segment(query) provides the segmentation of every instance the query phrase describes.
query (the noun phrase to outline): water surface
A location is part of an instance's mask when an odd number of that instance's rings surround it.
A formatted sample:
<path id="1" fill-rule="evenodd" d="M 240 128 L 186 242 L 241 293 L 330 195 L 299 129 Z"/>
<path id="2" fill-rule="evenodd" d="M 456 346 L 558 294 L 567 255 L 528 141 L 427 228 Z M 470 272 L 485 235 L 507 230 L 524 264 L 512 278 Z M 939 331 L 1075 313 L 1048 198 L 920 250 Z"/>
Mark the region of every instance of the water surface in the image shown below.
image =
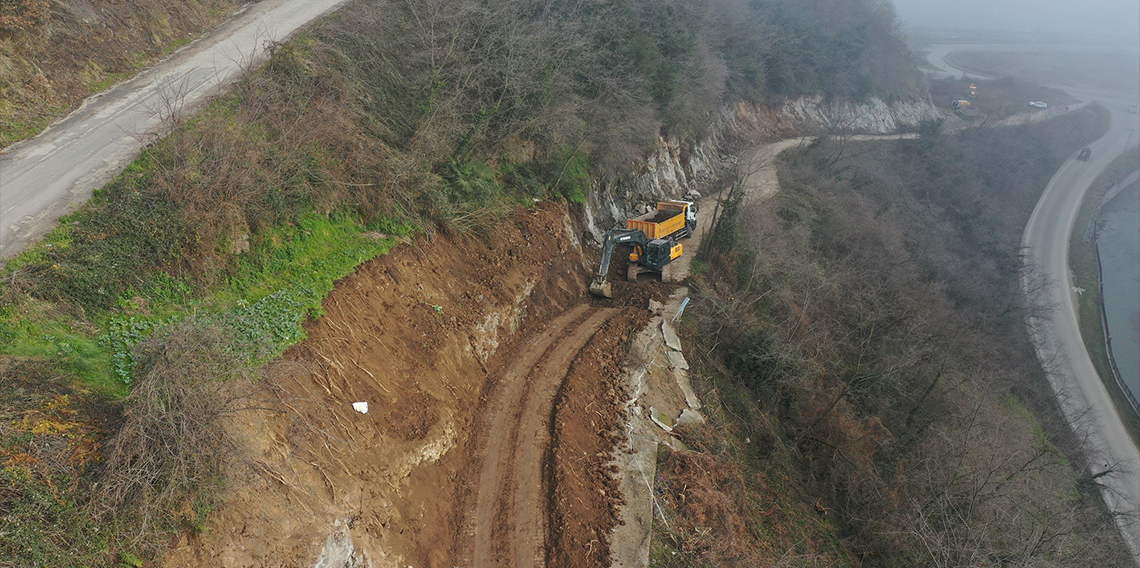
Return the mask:
<path id="1" fill-rule="evenodd" d="M 1140 181 L 1127 188 L 1104 206 L 1097 232 L 1103 276 L 1103 295 L 1114 360 L 1126 385 L 1136 398 L 1140 400 Z"/>

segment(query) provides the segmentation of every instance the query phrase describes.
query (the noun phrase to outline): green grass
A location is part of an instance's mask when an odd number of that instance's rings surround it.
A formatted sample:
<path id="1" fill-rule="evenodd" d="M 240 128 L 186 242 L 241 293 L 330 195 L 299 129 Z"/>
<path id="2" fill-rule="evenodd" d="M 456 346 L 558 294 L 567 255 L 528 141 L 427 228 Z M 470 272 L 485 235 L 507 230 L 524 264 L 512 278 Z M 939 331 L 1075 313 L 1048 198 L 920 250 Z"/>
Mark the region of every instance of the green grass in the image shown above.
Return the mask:
<path id="1" fill-rule="evenodd" d="M 0 311 L 0 354 L 18 357 L 58 359 L 82 383 L 105 394 L 117 397 L 126 395 L 134 363 L 129 350 L 159 327 L 190 316 L 217 318 L 236 329 L 249 343 L 248 357 L 254 362 L 264 362 L 305 338 L 302 325 L 307 318 L 321 316 L 321 302 L 339 279 L 351 273 L 358 265 L 387 252 L 398 240 L 396 236 L 378 240 L 366 235 L 368 228 L 353 216 L 309 214 L 299 224 L 269 229 L 263 244 L 242 257 L 235 272 L 221 286 L 196 297 L 187 283 L 162 272 L 152 276 L 141 290 L 129 289 L 106 314 L 90 323 L 75 312 L 46 301 L 27 298 Z M 66 228 L 61 227 L 45 242 L 14 259 L 8 269 L 15 268 L 42 254 L 48 246 L 66 246 Z M 414 227 L 390 222 L 389 231 L 398 235 L 410 234 Z"/>
<path id="2" fill-rule="evenodd" d="M 29 116 L 5 116 L 9 113 L 0 110 L 0 147 L 6 147 L 11 144 L 34 136 L 41 132 L 55 120 L 66 112 L 66 107 L 59 105 L 52 105 L 43 109 L 41 114 Z"/>
<path id="3" fill-rule="evenodd" d="M 242 264 L 236 275 L 212 297 L 216 305 L 228 308 L 220 317 L 253 343 L 262 346 L 254 358 L 264 361 L 277 356 L 287 347 L 304 339 L 303 323 L 307 318 L 323 316 L 322 302 L 338 280 L 349 274 L 359 265 L 386 252 L 398 242 L 398 238 L 372 239 L 365 235 L 365 227 L 352 217 L 309 215 L 296 226 L 280 228 L 270 233 L 271 240 L 280 239 L 281 245 L 269 247 L 265 252 Z"/>
<path id="4" fill-rule="evenodd" d="M 167 45 L 163 50 L 163 54 L 166 55 L 171 53 L 182 47 L 188 45 L 195 40 L 192 38 L 183 38 L 174 41 Z"/>
<path id="5" fill-rule="evenodd" d="M 127 392 L 124 384 L 113 379 L 111 368 L 112 354 L 100 340 L 97 329 L 59 310 L 51 303 L 31 299 L 26 299 L 16 304 L 0 308 L 0 354 L 21 358 L 50 359 L 58 362 L 62 368 L 82 383 L 99 392 L 112 397 L 126 396 Z"/>

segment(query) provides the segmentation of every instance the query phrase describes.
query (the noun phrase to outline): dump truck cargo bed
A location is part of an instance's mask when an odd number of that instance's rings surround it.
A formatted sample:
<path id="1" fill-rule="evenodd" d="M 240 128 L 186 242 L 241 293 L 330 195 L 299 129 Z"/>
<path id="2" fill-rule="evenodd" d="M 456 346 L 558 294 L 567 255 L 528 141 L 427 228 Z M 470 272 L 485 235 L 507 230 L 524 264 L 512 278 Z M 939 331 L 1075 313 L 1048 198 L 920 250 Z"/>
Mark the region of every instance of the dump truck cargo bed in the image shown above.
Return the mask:
<path id="1" fill-rule="evenodd" d="M 677 201 L 663 201 L 658 203 L 656 210 L 640 219 L 628 219 L 625 228 L 641 230 L 650 239 L 656 239 L 668 237 L 680 231 L 686 227 L 686 213 L 689 203 Z"/>

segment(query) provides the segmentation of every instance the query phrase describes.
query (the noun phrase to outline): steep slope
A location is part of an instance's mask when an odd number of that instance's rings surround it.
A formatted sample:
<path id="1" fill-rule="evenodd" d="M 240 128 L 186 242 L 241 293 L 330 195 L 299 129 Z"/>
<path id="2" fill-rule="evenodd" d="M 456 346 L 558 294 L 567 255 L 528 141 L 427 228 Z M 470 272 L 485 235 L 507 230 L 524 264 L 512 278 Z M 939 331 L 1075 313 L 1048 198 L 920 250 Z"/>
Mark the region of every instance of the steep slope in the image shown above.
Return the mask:
<path id="1" fill-rule="evenodd" d="M 220 413 L 229 432 L 279 435 L 236 463 L 231 485 L 248 491 L 221 493 L 225 478 L 212 468 L 138 473 L 127 449 L 143 447 L 136 428 L 111 427 L 97 436 L 107 458 L 76 464 L 70 484 L 41 483 L 40 471 L 21 461 L 0 497 L 6 524 L 22 526 L 109 527 L 74 554 L 60 538 L 0 543 L 16 564 L 34 563 L 35 554 L 124 562 L 160 556 L 163 541 L 185 533 L 178 558 L 269 563 L 275 550 L 242 551 L 243 506 L 260 532 L 281 518 L 280 558 L 295 560 L 375 533 L 391 540 L 365 549 L 424 562 L 466 555 L 459 515 L 470 492 L 448 476 L 478 470 L 467 460 L 480 443 L 474 415 L 498 393 L 490 386 L 518 344 L 501 341 L 524 302 L 535 326 L 565 311 L 589 269 L 567 268 L 577 242 L 661 197 L 705 190 L 732 161 L 730 152 L 756 135 L 794 127 L 795 121 L 769 120 L 786 97 L 826 93 L 834 99 L 890 100 L 916 94 L 913 71 L 891 30 L 891 14 L 876 2 L 815 3 L 643 0 L 619 5 L 449 0 L 429 5 L 358 0 L 295 40 L 274 47 L 268 62 L 166 137 L 155 141 L 133 164 L 37 245 L 6 263 L 0 285 L 0 351 L 7 360 L 53 364 L 60 380 L 90 387 L 133 425 L 147 414 L 146 393 L 163 393 L 162 353 L 183 356 L 171 334 L 203 320 L 235 341 L 197 354 L 212 359 L 176 369 L 212 391 L 231 371 L 215 373 L 218 359 L 251 373 L 290 346 L 285 365 L 269 365 L 252 409 Z M 547 217 L 536 228 L 518 220 L 535 202 L 572 203 L 584 219 L 581 229 L 559 230 L 555 241 L 541 232 L 562 222 Z M 623 327 L 638 318 L 618 313 L 583 343 L 610 374 Z M 5 440 L 26 440 L 46 459 L 61 456 L 65 431 L 2 431 Z M 394 235 L 415 240 L 367 266 L 386 266 L 399 283 L 363 268 L 320 306 L 321 296 L 355 265 L 386 253 Z M 49 499 L 66 504 L 66 518 L 12 505 Z M 361 415 L 345 405 L 372 396 L 384 410 Z M 121 500 L 100 506 L 98 490 L 115 478 Z M 60 409 L 43 396 L 23 416 L 33 418 Z M 585 536 L 610 522 L 599 512 L 597 524 L 566 541 L 593 547 Z M 553 385 L 560 377 L 544 367 L 518 370 Z M 416 507 L 445 488 L 439 511 Z M 565 420 L 540 419 L 554 441 Z M 346 306 L 345 285 L 371 297 Z M 131 534 L 133 519 L 153 520 L 146 535 Z M 385 362 L 411 357 L 392 380 Z M 817 126 L 834 127 L 830 101 Z M 579 357 L 571 369 L 590 369 L 594 359 Z M 423 480 L 403 474 L 422 461 Z M 293 413 L 299 400 L 324 402 Z M 167 428 L 157 439 L 184 439 Z M 235 500 L 211 513 L 218 497 Z M 515 239 L 506 254 L 498 237 Z M 375 322 L 397 325 L 391 336 Z M 508 480 L 523 477 L 508 464 Z M 273 484 L 294 488 L 283 497 Z M 246 487 L 240 472 L 255 472 Z M 604 466 L 587 459 L 594 475 Z M 396 297 L 376 292 L 389 285 Z"/>
<path id="2" fill-rule="evenodd" d="M 165 560 L 168 566 L 312 565 L 318 558 L 355 557 L 361 566 L 415 566 L 494 565 L 482 555 L 526 541 L 539 548 L 544 540 L 543 467 L 553 396 L 574 356 L 617 310 L 593 307 L 583 297 L 587 272 L 571 221 L 563 207 L 549 205 L 510 216 L 494 232 L 437 238 L 435 242 L 406 246 L 370 263 L 341 283 L 325 302 L 325 317 L 307 326 L 308 339 L 287 353 L 235 426 L 250 446 L 249 461 L 235 470 L 229 496 L 211 522 L 212 531 L 181 545 Z M 367 415 L 353 410 L 353 402 L 369 402 Z M 332 538 L 345 530 L 348 540 Z"/>

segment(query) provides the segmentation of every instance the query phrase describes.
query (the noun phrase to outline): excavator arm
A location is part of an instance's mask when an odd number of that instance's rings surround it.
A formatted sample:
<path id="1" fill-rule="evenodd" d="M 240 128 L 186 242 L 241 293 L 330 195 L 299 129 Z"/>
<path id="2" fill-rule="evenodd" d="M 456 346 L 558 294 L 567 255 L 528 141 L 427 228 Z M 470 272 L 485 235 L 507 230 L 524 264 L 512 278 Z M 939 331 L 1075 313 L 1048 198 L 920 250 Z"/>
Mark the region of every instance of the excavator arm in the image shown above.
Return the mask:
<path id="1" fill-rule="evenodd" d="M 608 298 L 612 298 L 612 286 L 608 281 L 607 276 L 614 248 L 621 244 L 631 244 L 635 246 L 639 246 L 644 249 L 649 240 L 643 231 L 636 229 L 610 229 L 606 234 L 604 239 L 602 257 L 598 272 L 590 286 L 590 292 L 596 296 Z"/>

